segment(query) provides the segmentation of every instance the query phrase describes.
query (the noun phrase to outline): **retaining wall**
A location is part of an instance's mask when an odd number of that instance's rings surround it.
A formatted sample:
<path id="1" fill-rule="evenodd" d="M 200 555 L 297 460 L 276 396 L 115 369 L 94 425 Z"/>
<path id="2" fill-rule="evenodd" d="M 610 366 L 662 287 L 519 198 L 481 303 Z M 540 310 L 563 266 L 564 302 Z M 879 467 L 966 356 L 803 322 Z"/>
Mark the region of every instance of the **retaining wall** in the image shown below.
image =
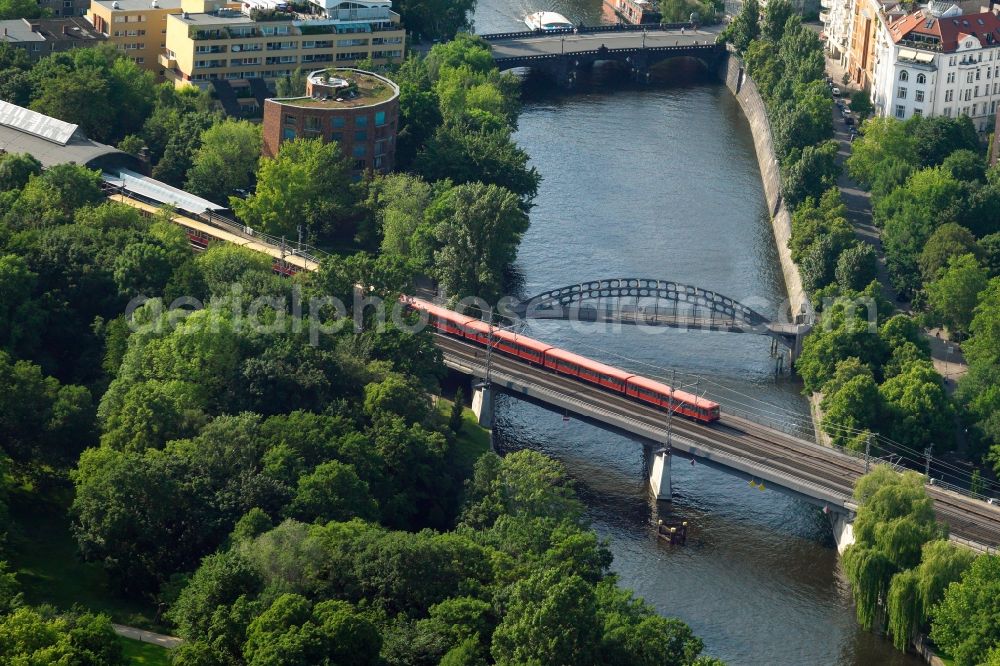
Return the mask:
<path id="1" fill-rule="evenodd" d="M 796 315 L 813 311 L 803 287 L 799 269 L 792 260 L 788 244 L 791 234 L 791 216 L 789 210 L 785 207 L 781 193 L 781 182 L 779 164 L 774 150 L 771 131 L 766 112 L 766 106 L 753 81 L 744 71 L 740 59 L 731 53 L 719 73 L 726 85 L 736 98 L 750 125 L 780 261 L 793 320 Z"/>

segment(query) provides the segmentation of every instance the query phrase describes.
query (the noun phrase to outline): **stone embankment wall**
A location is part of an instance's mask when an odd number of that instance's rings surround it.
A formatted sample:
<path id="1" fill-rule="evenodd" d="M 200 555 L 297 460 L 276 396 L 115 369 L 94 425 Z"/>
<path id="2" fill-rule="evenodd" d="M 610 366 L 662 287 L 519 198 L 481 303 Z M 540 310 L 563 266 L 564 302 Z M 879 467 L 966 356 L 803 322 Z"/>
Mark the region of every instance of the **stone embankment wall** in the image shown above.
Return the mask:
<path id="1" fill-rule="evenodd" d="M 801 313 L 813 311 L 803 287 L 799 270 L 792 260 L 788 244 L 791 233 L 791 216 L 783 201 L 779 165 L 773 145 L 771 131 L 766 112 L 766 106 L 753 81 L 746 73 L 739 58 L 731 53 L 718 73 L 738 101 L 750 125 L 780 261 L 793 318 Z"/>

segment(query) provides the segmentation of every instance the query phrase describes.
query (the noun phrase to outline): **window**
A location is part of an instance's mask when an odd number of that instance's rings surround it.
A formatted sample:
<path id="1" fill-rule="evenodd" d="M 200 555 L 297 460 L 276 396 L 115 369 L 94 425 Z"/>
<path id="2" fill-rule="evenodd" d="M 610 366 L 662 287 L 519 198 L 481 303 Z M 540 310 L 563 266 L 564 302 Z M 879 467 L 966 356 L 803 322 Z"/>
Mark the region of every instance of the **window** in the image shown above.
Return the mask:
<path id="1" fill-rule="evenodd" d="M 954 99 L 953 98 L 954 91 L 950 90 L 949 90 L 945 92 L 945 96 L 944 101 L 946 102 L 950 102 Z"/>
<path id="2" fill-rule="evenodd" d="M 306 131 L 317 132 L 321 131 L 321 118 L 316 116 L 306 116 L 304 119 L 304 128 Z"/>
<path id="3" fill-rule="evenodd" d="M 283 128 L 282 135 L 282 139 L 287 140 L 294 139 L 296 135 L 294 128 Z"/>
<path id="4" fill-rule="evenodd" d="M 922 73 L 921 73 L 917 75 L 916 79 L 916 83 L 919 84 L 925 84 L 926 82 L 926 75 Z"/>
<path id="5" fill-rule="evenodd" d="M 334 129 L 341 128 L 345 127 L 346 121 L 345 117 L 339 116 L 335 116 L 331 118 L 331 125 Z"/>
<path id="6" fill-rule="evenodd" d="M 899 74 L 899 81 L 904 82 L 908 81 L 908 72 L 905 70 L 901 70 Z"/>
<path id="7" fill-rule="evenodd" d="M 342 142 L 343 137 L 343 133 L 341 132 L 333 132 L 331 135 L 331 140 L 339 143 Z"/>
<path id="8" fill-rule="evenodd" d="M 899 87 L 897 93 L 897 98 L 902 99 L 906 99 L 907 97 L 907 89 L 904 87 Z"/>
<path id="9" fill-rule="evenodd" d="M 978 104 L 973 104 L 972 107 L 972 114 L 973 116 L 977 114 L 977 110 Z"/>
<path id="10" fill-rule="evenodd" d="M 354 136 L 354 140 L 361 142 L 367 141 L 367 131 L 361 130 L 355 132 Z"/>
<path id="11" fill-rule="evenodd" d="M 943 115 L 950 118 L 951 116 L 951 107 L 944 107 L 943 111 Z"/>
<path id="12" fill-rule="evenodd" d="M 923 102 L 924 100 L 924 91 L 920 90 L 916 90 L 918 91 L 915 91 L 915 101 L 918 102 Z"/>
<path id="13" fill-rule="evenodd" d="M 380 127 L 386 125 L 386 115 L 384 111 L 379 111 L 375 113 L 374 122 L 376 127 Z"/>
<path id="14" fill-rule="evenodd" d="M 375 142 L 374 149 L 374 156 L 381 156 L 385 154 L 385 144 L 386 144 L 385 140 L 380 140 Z"/>
<path id="15" fill-rule="evenodd" d="M 951 84 L 955 82 L 955 72 L 951 72 L 947 74 L 947 81 L 945 81 L 949 84 Z"/>
<path id="16" fill-rule="evenodd" d="M 367 126 L 368 117 L 366 116 L 360 115 L 355 117 L 355 126 L 359 128 L 363 128 Z"/>
<path id="17" fill-rule="evenodd" d="M 902 105 L 897 105 L 896 107 L 895 114 L 896 118 L 902 119 L 905 115 L 905 107 Z"/>
<path id="18" fill-rule="evenodd" d="M 285 124 L 295 124 L 296 120 L 296 116 L 288 114 L 284 115 L 284 120 Z"/>
<path id="19" fill-rule="evenodd" d="M 360 159 L 355 161 L 353 165 L 353 169 L 357 171 L 364 170 L 365 168 L 365 159 Z"/>
<path id="20" fill-rule="evenodd" d="M 352 155 L 356 158 L 361 158 L 365 157 L 366 150 L 366 146 L 363 144 L 353 145 Z"/>
<path id="21" fill-rule="evenodd" d="M 918 108 L 915 108 L 913 112 L 914 116 L 917 117 L 922 116 L 922 110 Z"/>
<path id="22" fill-rule="evenodd" d="M 979 95 L 979 86 L 975 86 L 974 91 L 974 97 L 978 97 Z"/>
<path id="23" fill-rule="evenodd" d="M 973 73 L 971 72 L 970 71 L 967 75 L 967 83 L 970 83 L 970 85 L 973 81 Z"/>
<path id="24" fill-rule="evenodd" d="M 955 66 L 957 62 L 957 56 L 951 56 L 949 60 L 949 66 Z"/>

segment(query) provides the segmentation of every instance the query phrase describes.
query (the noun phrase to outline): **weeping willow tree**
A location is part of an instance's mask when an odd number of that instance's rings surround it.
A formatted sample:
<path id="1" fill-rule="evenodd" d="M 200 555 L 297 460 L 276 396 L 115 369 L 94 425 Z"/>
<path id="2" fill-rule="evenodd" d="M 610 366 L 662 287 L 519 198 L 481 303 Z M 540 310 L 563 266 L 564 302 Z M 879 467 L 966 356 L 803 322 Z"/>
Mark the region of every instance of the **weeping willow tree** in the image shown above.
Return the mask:
<path id="1" fill-rule="evenodd" d="M 884 616 L 881 610 L 882 601 L 886 598 L 891 580 L 897 569 L 885 554 L 873 548 L 855 543 L 844 552 L 844 568 L 854 594 L 857 618 L 862 627 L 868 630 L 875 629 L 881 631 L 884 627 Z"/>
<path id="2" fill-rule="evenodd" d="M 901 475 L 881 465 L 859 480 L 855 488 L 855 497 L 860 505 L 854 525 L 855 543 L 844 553 L 844 567 L 854 595 L 858 621 L 865 629 L 882 631 L 888 628 L 898 648 L 904 649 L 918 629 L 926 623 L 926 611 L 939 597 L 938 582 L 927 582 L 928 593 L 934 598 L 927 604 L 922 594 L 923 575 L 914 568 L 920 564 L 924 545 L 941 536 L 931 502 L 924 491 L 922 475 L 910 472 Z"/>
<path id="3" fill-rule="evenodd" d="M 941 600 L 948 585 L 960 579 L 962 573 L 974 560 L 975 554 L 970 550 L 941 539 L 928 542 L 923 545 L 919 566 L 899 572 L 891 580 L 887 600 L 888 629 L 898 650 L 904 650 L 913 640 L 918 632 L 927 628 L 933 607 Z"/>
<path id="4" fill-rule="evenodd" d="M 887 610 L 888 630 L 892 637 L 894 646 L 901 651 L 905 651 L 926 619 L 923 613 L 923 602 L 920 591 L 920 576 L 917 569 L 908 569 L 898 573 L 892 577 L 887 598 Z"/>

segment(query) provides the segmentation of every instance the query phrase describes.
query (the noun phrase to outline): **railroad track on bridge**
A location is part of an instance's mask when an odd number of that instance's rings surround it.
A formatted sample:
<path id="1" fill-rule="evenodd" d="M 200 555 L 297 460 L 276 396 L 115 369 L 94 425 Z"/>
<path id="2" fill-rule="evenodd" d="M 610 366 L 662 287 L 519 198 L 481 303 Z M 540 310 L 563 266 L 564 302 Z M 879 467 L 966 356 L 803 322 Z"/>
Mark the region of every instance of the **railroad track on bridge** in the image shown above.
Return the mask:
<path id="1" fill-rule="evenodd" d="M 675 445 L 675 450 L 687 454 L 690 449 L 722 454 L 729 459 L 743 459 L 771 471 L 773 477 L 793 478 L 826 491 L 849 509 L 857 508 L 852 498 L 855 481 L 865 472 L 865 461 L 833 449 L 777 432 L 738 417 L 728 416 L 724 412 L 719 424 L 704 424 L 680 418 L 672 420 L 672 436 L 687 447 Z M 574 401 L 611 412 L 623 414 L 650 433 L 665 437 L 665 413 L 651 407 L 553 373 L 494 353 L 491 363 L 495 387 L 506 388 L 495 378 L 502 377 L 515 385 L 529 383 L 554 393 L 561 393 Z M 927 486 L 928 494 L 933 499 L 939 522 L 947 525 L 954 540 L 981 550 L 1000 548 L 1000 508 L 933 486 Z M 452 364 L 484 370 L 485 352 L 479 347 L 436 333 L 435 340 Z M 586 413 L 580 413 L 587 420 L 598 420 Z M 517 388 L 507 391 L 517 394 Z M 690 454 L 699 458 L 699 452 Z"/>

